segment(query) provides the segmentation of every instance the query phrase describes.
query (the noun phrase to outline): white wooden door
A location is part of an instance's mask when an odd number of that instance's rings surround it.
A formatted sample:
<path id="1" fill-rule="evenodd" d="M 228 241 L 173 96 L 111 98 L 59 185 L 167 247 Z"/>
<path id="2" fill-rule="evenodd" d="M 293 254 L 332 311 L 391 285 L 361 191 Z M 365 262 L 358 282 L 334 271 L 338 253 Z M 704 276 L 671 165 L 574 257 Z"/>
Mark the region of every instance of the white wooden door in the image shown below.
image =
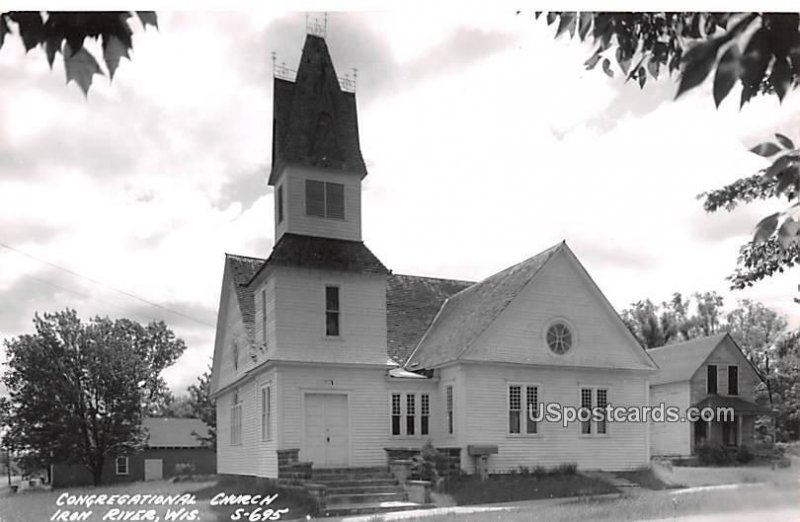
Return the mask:
<path id="1" fill-rule="evenodd" d="M 145 471 L 145 480 L 163 480 L 163 459 L 145 459 L 144 463 Z"/>
<path id="2" fill-rule="evenodd" d="M 305 399 L 305 454 L 304 458 L 314 463 L 314 467 L 327 467 L 346 466 L 349 461 L 349 428 L 347 396 L 342 394 L 306 394 Z"/>

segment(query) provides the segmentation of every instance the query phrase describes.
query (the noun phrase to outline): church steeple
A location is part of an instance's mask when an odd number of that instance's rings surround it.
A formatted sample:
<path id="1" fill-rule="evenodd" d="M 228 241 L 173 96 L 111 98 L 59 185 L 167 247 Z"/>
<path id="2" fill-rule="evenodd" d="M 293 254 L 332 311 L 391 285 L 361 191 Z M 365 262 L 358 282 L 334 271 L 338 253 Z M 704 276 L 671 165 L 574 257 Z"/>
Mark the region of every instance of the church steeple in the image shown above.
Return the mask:
<path id="1" fill-rule="evenodd" d="M 342 89 L 324 38 L 310 34 L 306 38 L 299 66 L 294 81 L 275 76 L 274 83 L 273 154 L 270 181 L 271 186 L 283 167 L 290 164 L 296 164 L 350 172 L 365 176 L 367 172 L 360 148 L 355 94 Z"/>
<path id="2" fill-rule="evenodd" d="M 343 88 L 342 81 L 337 75 L 325 40 L 320 35 L 307 34 L 297 73 L 284 68 L 277 70 L 274 79 L 272 162 L 269 184 L 275 187 L 275 235 L 276 241 L 285 233 L 361 241 L 361 220 L 360 203 L 361 181 L 367 172 L 360 148 L 355 94 L 351 89 Z"/>

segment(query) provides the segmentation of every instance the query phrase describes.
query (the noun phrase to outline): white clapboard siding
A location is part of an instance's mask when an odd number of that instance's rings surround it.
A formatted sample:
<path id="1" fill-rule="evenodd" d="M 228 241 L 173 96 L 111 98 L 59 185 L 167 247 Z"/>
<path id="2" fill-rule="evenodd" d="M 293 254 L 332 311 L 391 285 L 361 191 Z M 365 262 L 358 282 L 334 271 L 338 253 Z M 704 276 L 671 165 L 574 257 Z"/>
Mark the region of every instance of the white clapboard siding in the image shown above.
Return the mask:
<path id="1" fill-rule="evenodd" d="M 226 277 L 225 284 L 230 286 L 224 290 L 222 305 L 225 311 L 219 313 L 219 320 L 224 323 L 217 325 L 218 336 L 216 340 L 215 353 L 219 355 L 219 361 L 215 361 L 215 367 L 218 372 L 217 385 L 216 389 L 220 390 L 242 376 L 249 366 L 249 361 L 250 342 L 246 332 L 235 291 L 232 286 L 233 282 Z M 238 368 L 235 370 L 234 359 L 234 342 L 239 347 Z"/>
<path id="2" fill-rule="evenodd" d="M 691 404 L 695 404 L 708 396 L 707 391 L 707 366 L 714 363 L 717 367 L 717 395 L 728 395 L 728 365 L 734 365 L 738 366 L 739 377 L 738 396 L 745 400 L 754 401 L 755 387 L 761 380 L 741 352 L 728 337 L 725 337 L 709 356 L 704 364 L 699 367 L 692 377 L 691 382 Z"/>
<path id="3" fill-rule="evenodd" d="M 276 328 L 276 289 L 275 280 L 272 276 L 267 278 L 260 278 L 260 282 L 254 292 L 255 315 L 254 334 L 254 353 L 256 357 L 250 359 L 247 363 L 251 366 L 258 365 L 266 360 L 270 360 L 274 358 L 277 345 Z M 266 303 L 266 315 L 267 319 L 266 324 L 266 343 L 264 335 L 264 311 L 262 301 L 262 291 L 265 291 Z"/>
<path id="4" fill-rule="evenodd" d="M 385 365 L 388 358 L 386 351 L 386 276 L 281 267 L 273 272 L 277 306 L 275 313 L 276 342 L 274 351 L 271 347 L 268 355 L 271 360 L 305 361 L 317 363 L 377 364 Z M 325 285 L 337 285 L 340 289 L 340 337 L 325 337 Z"/>
<path id="5" fill-rule="evenodd" d="M 233 388 L 218 397 L 216 404 L 217 412 L 217 464 L 219 474 L 240 474 L 264 477 L 277 477 L 278 468 L 277 455 L 279 426 L 278 413 L 280 402 L 279 386 L 275 371 L 271 370 L 247 381 L 238 387 L 239 398 L 242 405 L 242 443 L 238 445 L 231 445 L 231 409 L 233 398 Z M 261 386 L 272 382 L 272 441 L 262 441 L 261 420 L 261 405 L 260 394 Z"/>
<path id="6" fill-rule="evenodd" d="M 520 363 L 619 368 L 636 368 L 655 367 L 649 360 L 643 350 L 631 336 L 613 310 L 608 306 L 596 286 L 588 279 L 571 254 L 562 249 L 542 268 L 540 273 L 516 297 L 465 354 L 464 359 Z M 573 329 L 573 346 L 567 353 L 560 355 L 552 353 L 546 345 L 545 333 L 552 321 L 558 319 L 565 320 Z"/>
<path id="7" fill-rule="evenodd" d="M 286 232 L 298 234 L 361 241 L 361 180 L 358 174 L 316 169 L 309 167 L 292 166 L 286 168 L 275 186 L 284 186 L 285 220 L 278 225 L 276 213 L 276 241 Z M 343 184 L 345 199 L 345 219 L 329 219 L 306 215 L 305 202 L 305 179 L 317 180 Z M 275 203 L 277 207 L 277 194 Z"/>
<path id="8" fill-rule="evenodd" d="M 280 367 L 281 397 L 281 445 L 283 449 L 300 448 L 300 461 L 308 458 L 305 451 L 304 428 L 305 418 L 304 395 L 310 393 L 328 393 L 347 394 L 348 402 L 350 455 L 348 460 L 350 466 L 378 466 L 386 463 L 386 454 L 384 448 L 397 445 L 391 436 L 389 410 L 389 386 L 383 369 L 328 366 L 284 365 Z"/>
<path id="9" fill-rule="evenodd" d="M 458 426 L 462 431 L 458 438 L 460 446 L 464 448 L 471 444 L 497 444 L 499 452 L 489 458 L 489 471 L 505 472 L 521 466 L 538 466 L 552 467 L 567 462 L 575 462 L 582 469 L 629 470 L 647 465 L 649 461 L 649 450 L 647 442 L 648 423 L 640 422 L 608 423 L 608 435 L 582 435 L 578 421 L 565 428 L 559 423 L 540 422 L 538 436 L 508 435 L 508 384 L 534 384 L 539 386 L 539 402 L 545 404 L 553 402 L 576 407 L 580 406 L 580 390 L 583 385 L 608 388 L 608 403 L 614 406 L 647 406 L 648 385 L 646 375 L 640 372 L 604 370 L 542 368 L 517 365 L 465 364 L 462 369 L 462 376 L 465 383 L 459 405 L 465 408 L 459 415 L 465 421 Z M 467 471 L 474 471 L 473 462 L 467 457 Z"/>
<path id="10" fill-rule="evenodd" d="M 655 456 L 685 456 L 691 454 L 691 435 L 692 431 L 690 422 L 677 422 L 673 423 L 663 422 L 654 422 L 650 424 L 651 442 L 651 453 Z M 680 414 L 684 415 L 690 405 L 689 388 L 689 383 L 686 381 L 652 386 L 650 392 L 650 403 L 655 409 L 663 404 L 667 407 L 676 407 L 680 409 Z"/>

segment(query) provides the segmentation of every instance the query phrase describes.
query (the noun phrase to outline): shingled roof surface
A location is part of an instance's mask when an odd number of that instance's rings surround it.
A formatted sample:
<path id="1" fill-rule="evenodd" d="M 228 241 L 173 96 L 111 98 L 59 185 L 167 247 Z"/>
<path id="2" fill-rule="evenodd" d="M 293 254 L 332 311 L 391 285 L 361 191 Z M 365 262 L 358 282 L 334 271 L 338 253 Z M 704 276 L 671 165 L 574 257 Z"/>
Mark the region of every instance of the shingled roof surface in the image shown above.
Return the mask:
<path id="1" fill-rule="evenodd" d="M 289 233 L 285 233 L 274 247 L 270 256 L 263 265 L 262 269 L 271 266 L 284 266 L 381 274 L 391 273 L 374 254 L 367 248 L 363 242 L 310 236 Z"/>
<path id="2" fill-rule="evenodd" d="M 417 345 L 446 299 L 474 284 L 474 282 L 407 275 L 392 275 L 388 277 L 386 290 L 388 355 L 402 365 Z"/>
<path id="3" fill-rule="evenodd" d="M 459 359 L 471 345 L 532 279 L 553 255 L 562 247 L 563 242 L 527 260 L 506 269 L 462 291 L 447 299 L 430 328 L 425 334 L 418 346 L 406 363 L 406 367 L 410 369 L 430 368 L 434 366 Z"/>
<path id="4" fill-rule="evenodd" d="M 195 432 L 201 436 L 208 436 L 208 426 L 199 419 L 189 418 L 155 418 L 149 417 L 143 419 L 142 426 L 147 429 L 149 435 L 147 446 L 151 448 L 179 447 L 186 448 L 202 447 L 202 443 L 191 433 Z"/>
<path id="5" fill-rule="evenodd" d="M 282 165 L 290 163 L 342 170 L 366 175 L 366 167 L 360 150 L 355 95 L 341 90 L 336 72 L 324 38 L 308 34 L 305 42 L 295 81 L 276 78 L 274 84 L 273 164 L 269 183 L 274 182 L 274 177 Z"/>
<path id="6" fill-rule="evenodd" d="M 264 263 L 265 259 L 230 254 L 226 254 L 226 260 L 230 267 L 234 286 L 242 318 L 249 335 L 252 337 L 253 333 L 252 328 L 255 321 L 255 301 L 252 291 L 247 287 L 248 283 Z"/>
<path id="7" fill-rule="evenodd" d="M 719 345 L 728 334 L 724 333 L 680 343 L 651 349 L 647 352 L 659 366 L 660 371 L 651 378 L 651 384 L 655 385 L 675 382 L 688 381 L 709 356 L 714 349 Z"/>

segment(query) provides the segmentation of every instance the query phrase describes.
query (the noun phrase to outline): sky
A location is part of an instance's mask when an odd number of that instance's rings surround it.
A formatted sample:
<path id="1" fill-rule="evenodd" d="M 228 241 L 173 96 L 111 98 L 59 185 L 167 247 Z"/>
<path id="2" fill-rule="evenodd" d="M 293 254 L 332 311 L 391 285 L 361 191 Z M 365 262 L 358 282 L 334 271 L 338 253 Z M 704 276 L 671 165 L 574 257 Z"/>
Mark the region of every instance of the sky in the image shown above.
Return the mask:
<path id="1" fill-rule="evenodd" d="M 747 242 L 758 219 L 785 206 L 783 201 L 758 202 L 729 213 L 705 214 L 697 195 L 758 171 L 766 162 L 747 150 L 778 132 L 800 141 L 800 93 L 789 94 L 781 105 L 775 97 L 758 98 L 739 111 L 737 90 L 716 110 L 709 81 L 675 101 L 676 82 L 667 76 L 644 87 L 582 67 L 592 48 L 561 36 L 529 12 L 505 9 L 398 10 L 328 13 L 327 40 L 339 76 L 358 70 L 357 97 L 361 146 L 369 173 L 363 185 L 363 236 L 366 244 L 393 272 L 478 281 L 565 239 L 617 311 L 640 299 L 667 300 L 674 292 L 719 291 L 730 307 L 743 298 L 759 300 L 800 326 L 800 305 L 794 304 L 800 273 L 793 269 L 744 291 L 731 291 L 725 278 L 734 270 L 739 246 Z M 163 320 L 188 344 L 184 356 L 163 374 L 175 393 L 183 393 L 210 364 L 225 252 L 266 258 L 273 244 L 273 193 L 267 182 L 270 165 L 273 51 L 280 63 L 296 69 L 306 32 L 306 13 L 252 10 L 235 12 L 159 11 L 159 28 L 144 30 L 135 20 L 133 61 L 123 61 L 112 80 L 97 76 L 87 99 L 74 83 L 65 86 L 64 66 L 57 60 L 52 72 L 40 48 L 26 54 L 18 38 L 6 39 L 0 59 L 0 339 L 31 332 L 33 313 L 75 308 L 83 319 L 100 314 L 142 321 Z"/>

